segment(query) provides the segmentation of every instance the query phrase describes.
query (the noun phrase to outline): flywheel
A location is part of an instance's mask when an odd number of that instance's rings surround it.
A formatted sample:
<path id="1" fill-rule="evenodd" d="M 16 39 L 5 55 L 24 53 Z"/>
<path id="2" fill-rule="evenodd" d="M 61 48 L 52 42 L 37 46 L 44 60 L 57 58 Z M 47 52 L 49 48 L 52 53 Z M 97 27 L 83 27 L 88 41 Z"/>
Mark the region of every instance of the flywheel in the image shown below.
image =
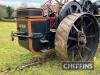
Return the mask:
<path id="1" fill-rule="evenodd" d="M 71 2 L 66 2 L 63 6 L 59 14 L 60 15 L 60 19 L 62 19 L 69 15 L 73 13 L 81 13 L 82 11 L 81 5 L 76 1 L 69 1 Z"/>
<path id="2" fill-rule="evenodd" d="M 58 27 L 57 32 L 56 30 L 55 41 L 55 49 L 58 56 L 65 60 L 70 61 L 87 61 L 92 60 L 92 59 L 94 56 L 96 52 L 98 46 L 99 38 L 99 29 L 98 24 L 95 18 L 95 16 L 94 18 L 91 14 L 81 13 L 77 13 L 69 15 L 63 19 Z"/>
<path id="3" fill-rule="evenodd" d="M 96 15 L 99 14 L 98 8 L 96 4 L 94 2 L 93 4 L 91 0 L 87 0 L 85 1 L 83 0 L 83 1 L 80 0 L 80 3 L 83 5 L 81 5 L 82 7 L 83 12 L 88 12 L 88 13 Z M 82 2 L 84 3 L 82 4 L 81 1 Z"/>

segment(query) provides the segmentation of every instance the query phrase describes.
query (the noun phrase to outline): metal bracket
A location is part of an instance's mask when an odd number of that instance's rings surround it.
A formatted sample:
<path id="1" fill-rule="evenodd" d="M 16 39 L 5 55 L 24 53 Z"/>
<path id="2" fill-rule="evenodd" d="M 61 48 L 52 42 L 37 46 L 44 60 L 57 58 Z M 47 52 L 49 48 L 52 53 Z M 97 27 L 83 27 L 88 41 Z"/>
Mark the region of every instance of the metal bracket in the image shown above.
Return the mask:
<path id="1" fill-rule="evenodd" d="M 23 32 L 11 32 L 11 37 L 13 42 L 14 41 L 14 37 L 18 37 L 27 38 L 39 38 L 43 37 L 43 34 L 41 33 L 34 33 L 27 35 L 27 33 Z"/>

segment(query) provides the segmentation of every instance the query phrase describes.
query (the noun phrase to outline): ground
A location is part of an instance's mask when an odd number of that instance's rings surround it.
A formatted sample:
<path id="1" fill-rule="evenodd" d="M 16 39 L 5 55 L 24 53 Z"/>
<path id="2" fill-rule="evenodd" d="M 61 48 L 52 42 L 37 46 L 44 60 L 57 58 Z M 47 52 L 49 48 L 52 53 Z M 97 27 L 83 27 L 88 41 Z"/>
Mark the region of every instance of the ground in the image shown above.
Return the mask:
<path id="1" fill-rule="evenodd" d="M 95 67 L 95 69 L 93 70 L 81 71 L 83 70 L 77 71 L 72 71 L 66 70 L 62 70 L 61 66 L 61 62 L 57 59 L 47 62 L 40 66 L 34 66 L 30 68 L 27 68 L 21 71 L 16 71 L 15 67 L 16 68 L 19 65 L 25 62 L 27 62 L 35 58 L 36 56 L 37 55 L 32 55 L 30 51 L 26 50 L 18 45 L 17 39 L 14 39 L 16 40 L 12 42 L 11 39 L 10 35 L 11 31 L 16 31 L 16 23 L 14 22 L 0 22 L 0 75 L 6 75 L 4 74 L 9 75 L 100 75 L 100 45 L 99 45 L 95 58 L 95 63 L 94 61 Z"/>

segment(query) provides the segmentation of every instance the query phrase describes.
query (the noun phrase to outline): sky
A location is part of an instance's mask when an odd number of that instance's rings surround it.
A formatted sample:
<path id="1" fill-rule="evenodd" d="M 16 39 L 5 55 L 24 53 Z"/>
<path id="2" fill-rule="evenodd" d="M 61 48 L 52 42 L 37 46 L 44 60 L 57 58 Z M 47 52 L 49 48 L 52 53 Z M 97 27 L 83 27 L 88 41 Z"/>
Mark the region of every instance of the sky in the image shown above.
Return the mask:
<path id="1" fill-rule="evenodd" d="M 42 4 L 48 0 L 0 0 L 0 4 L 8 6 L 11 6 L 15 8 L 19 7 L 24 3 L 25 4 L 29 7 L 40 7 L 41 5 Z"/>
<path id="2" fill-rule="evenodd" d="M 42 4 L 46 2 L 48 0 L 0 0 L 0 4 L 8 6 L 12 6 L 13 8 L 17 8 L 21 6 L 23 4 L 25 4 L 29 7 L 35 7 L 39 8 Z M 94 1 L 96 0 L 91 0 Z M 68 0 L 70 1 L 72 0 Z M 54 0 L 53 1 L 54 3 Z"/>

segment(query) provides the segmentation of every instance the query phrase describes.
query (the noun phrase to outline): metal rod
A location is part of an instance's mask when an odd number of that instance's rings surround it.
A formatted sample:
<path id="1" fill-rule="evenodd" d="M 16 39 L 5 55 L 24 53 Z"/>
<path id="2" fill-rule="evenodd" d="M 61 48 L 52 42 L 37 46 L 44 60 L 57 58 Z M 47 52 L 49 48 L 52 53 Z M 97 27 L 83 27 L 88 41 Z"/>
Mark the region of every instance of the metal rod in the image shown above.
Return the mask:
<path id="1" fill-rule="evenodd" d="M 84 4 L 86 0 L 82 0 L 82 10 L 83 8 Z"/>
<path id="2" fill-rule="evenodd" d="M 80 32 L 78 28 L 73 24 L 72 26 L 74 27 L 77 32 Z"/>
<path id="3" fill-rule="evenodd" d="M 59 5 L 63 4 L 57 0 L 55 0 Z"/>
<path id="4" fill-rule="evenodd" d="M 67 1 L 68 3 L 68 0 L 64 0 L 64 5 Z"/>
<path id="5" fill-rule="evenodd" d="M 15 37 L 20 37 L 27 38 L 31 38 L 31 36 L 21 35 L 12 35 Z"/>

